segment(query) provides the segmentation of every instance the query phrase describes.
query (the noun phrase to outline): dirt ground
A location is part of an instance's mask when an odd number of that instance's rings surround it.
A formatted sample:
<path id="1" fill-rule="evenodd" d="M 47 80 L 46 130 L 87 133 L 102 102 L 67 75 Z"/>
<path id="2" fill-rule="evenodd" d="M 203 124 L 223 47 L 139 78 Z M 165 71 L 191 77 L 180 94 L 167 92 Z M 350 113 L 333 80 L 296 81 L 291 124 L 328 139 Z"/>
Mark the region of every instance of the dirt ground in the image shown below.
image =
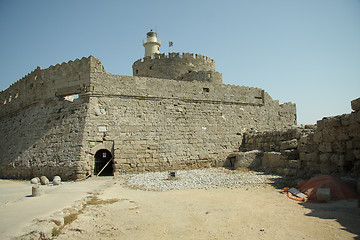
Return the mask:
<path id="1" fill-rule="evenodd" d="M 256 189 L 218 189 L 178 190 L 159 192 L 125 189 L 119 183 L 120 179 L 114 179 L 113 183 L 101 193 L 94 198 L 78 213 L 72 217 L 64 228 L 55 233 L 55 239 L 190 239 L 328 239 L 360 239 L 360 211 L 355 200 L 347 200 L 322 204 L 301 203 L 288 198 L 277 189 L 269 185 Z"/>

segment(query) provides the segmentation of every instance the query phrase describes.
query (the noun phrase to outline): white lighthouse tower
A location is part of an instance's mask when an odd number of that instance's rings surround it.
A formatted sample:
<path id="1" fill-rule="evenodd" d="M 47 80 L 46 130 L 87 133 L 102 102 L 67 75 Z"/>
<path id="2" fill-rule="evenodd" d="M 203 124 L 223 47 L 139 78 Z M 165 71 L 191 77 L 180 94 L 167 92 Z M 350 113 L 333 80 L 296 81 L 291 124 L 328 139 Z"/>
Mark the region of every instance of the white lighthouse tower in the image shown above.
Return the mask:
<path id="1" fill-rule="evenodd" d="M 157 39 L 157 33 L 152 30 L 150 30 L 147 34 L 147 39 L 143 41 L 143 45 L 145 48 L 145 57 L 151 56 L 156 53 L 159 53 L 159 50 L 161 45 L 161 41 Z"/>

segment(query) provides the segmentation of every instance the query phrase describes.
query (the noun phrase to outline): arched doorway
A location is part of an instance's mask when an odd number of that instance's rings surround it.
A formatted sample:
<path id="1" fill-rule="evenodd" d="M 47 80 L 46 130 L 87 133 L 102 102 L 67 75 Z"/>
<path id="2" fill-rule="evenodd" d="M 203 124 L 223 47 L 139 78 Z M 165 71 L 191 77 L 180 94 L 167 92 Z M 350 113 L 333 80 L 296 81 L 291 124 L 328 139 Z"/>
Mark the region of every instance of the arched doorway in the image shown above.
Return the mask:
<path id="1" fill-rule="evenodd" d="M 94 174 L 97 175 L 104 167 L 104 169 L 100 174 L 99 176 L 113 176 L 114 174 L 113 167 L 113 163 L 112 156 L 111 152 L 106 149 L 99 149 L 95 154 L 95 159 Z M 106 163 L 108 165 L 105 167 Z"/>

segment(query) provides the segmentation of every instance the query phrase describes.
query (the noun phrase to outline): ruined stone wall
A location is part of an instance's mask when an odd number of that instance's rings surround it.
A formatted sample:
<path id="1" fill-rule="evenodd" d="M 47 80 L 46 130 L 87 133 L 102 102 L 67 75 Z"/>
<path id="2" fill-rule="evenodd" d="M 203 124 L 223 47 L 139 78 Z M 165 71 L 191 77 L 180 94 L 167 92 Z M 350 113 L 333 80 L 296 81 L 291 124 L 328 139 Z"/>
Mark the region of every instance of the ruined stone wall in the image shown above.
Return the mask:
<path id="1" fill-rule="evenodd" d="M 222 83 L 222 74 L 215 71 L 215 61 L 207 57 L 201 55 L 188 53 L 184 53 L 181 55 L 178 53 L 170 53 L 169 55 L 161 54 L 156 54 L 150 57 L 146 57 L 137 61 L 133 65 L 133 76 L 149 77 L 167 79 L 172 79 L 186 81 L 206 81 L 216 83 Z"/>
<path id="2" fill-rule="evenodd" d="M 315 127 L 310 125 L 305 126 L 295 126 L 281 129 L 264 131 L 256 132 L 258 131 L 251 131 L 244 134 L 243 142 L 240 148 L 241 152 L 236 154 L 238 163 L 235 165 L 243 165 L 241 157 L 249 155 L 246 153 L 253 153 L 253 150 L 260 150 L 262 154 L 261 157 L 261 164 L 256 165 L 259 167 L 261 166 L 281 175 L 299 175 L 304 174 L 303 169 L 303 163 L 299 158 L 299 151 L 298 149 L 299 143 L 304 136 L 307 136 L 313 132 Z M 246 162 L 252 163 L 253 162 L 246 158 Z M 256 158 L 252 161 L 258 161 Z"/>
<path id="3" fill-rule="evenodd" d="M 345 114 L 333 117 L 328 117 L 318 121 L 316 126 L 308 126 L 261 132 L 249 132 L 244 135 L 244 140 L 241 146 L 241 150 L 245 152 L 255 150 L 260 150 L 264 152 L 262 159 L 262 166 L 280 174 L 301 176 L 305 174 L 309 175 L 321 173 L 322 174 L 332 174 L 352 176 L 356 178 L 360 176 L 360 99 L 355 99 L 352 103 L 353 112 L 349 114 Z"/>
<path id="4" fill-rule="evenodd" d="M 85 138 L 89 143 L 85 152 L 88 152 L 87 158 L 92 161 L 94 153 L 92 149 L 106 141 L 114 141 L 114 166 L 116 173 L 124 172 L 153 171 L 171 169 L 182 169 L 215 166 L 220 166 L 224 164 L 228 155 L 240 146 L 244 130 L 252 128 L 262 130 L 292 125 L 296 124 L 296 112 L 294 104 L 287 104 L 279 105 L 277 101 L 273 101 L 267 93 L 260 89 L 227 85 L 219 85 L 200 82 L 187 82 L 154 78 L 119 76 L 106 73 L 98 73 L 93 75 L 92 82 L 94 86 L 94 91 L 88 94 L 90 104 L 85 129 Z"/>
<path id="5" fill-rule="evenodd" d="M 316 131 L 300 140 L 299 150 L 301 159 L 305 168 L 312 172 L 319 172 L 323 174 L 334 174 L 350 175 L 360 177 L 360 97 L 352 102 L 352 107 L 354 112 L 333 117 L 324 118 L 318 121 Z"/>

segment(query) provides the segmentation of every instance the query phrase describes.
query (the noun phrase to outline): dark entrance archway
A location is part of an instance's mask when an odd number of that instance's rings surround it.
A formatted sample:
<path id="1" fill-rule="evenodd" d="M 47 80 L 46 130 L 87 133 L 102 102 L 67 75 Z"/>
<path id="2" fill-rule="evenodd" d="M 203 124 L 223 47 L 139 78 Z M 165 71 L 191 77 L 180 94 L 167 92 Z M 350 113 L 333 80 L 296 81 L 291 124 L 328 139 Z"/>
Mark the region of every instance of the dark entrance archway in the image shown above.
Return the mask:
<path id="1" fill-rule="evenodd" d="M 112 156 L 111 152 L 106 149 L 99 149 L 95 154 L 95 159 L 94 174 L 96 175 L 105 167 L 105 168 L 100 174 L 99 176 L 113 176 L 114 174 L 113 163 Z M 106 167 L 104 166 L 108 163 L 108 161 L 109 163 Z M 111 160 L 110 163 L 109 161 L 110 160 Z"/>

